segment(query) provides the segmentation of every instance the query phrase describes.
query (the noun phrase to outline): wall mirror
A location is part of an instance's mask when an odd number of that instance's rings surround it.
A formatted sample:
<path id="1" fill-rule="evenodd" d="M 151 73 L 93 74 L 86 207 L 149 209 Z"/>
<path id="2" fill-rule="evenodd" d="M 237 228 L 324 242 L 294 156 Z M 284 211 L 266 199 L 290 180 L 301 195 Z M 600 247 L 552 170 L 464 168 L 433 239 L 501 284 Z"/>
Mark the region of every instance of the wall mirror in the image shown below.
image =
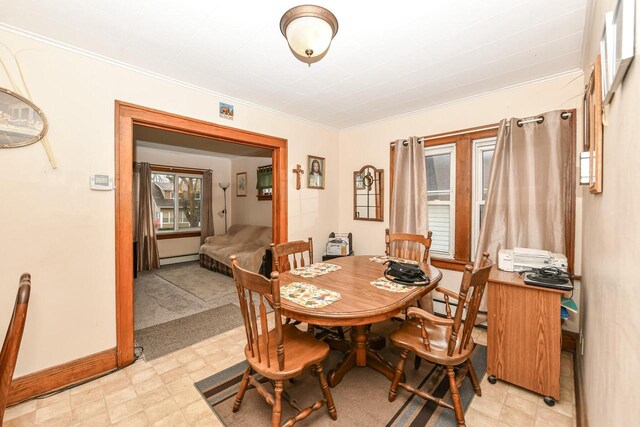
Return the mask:
<path id="1" fill-rule="evenodd" d="M 11 148 L 20 147 L 32 144 L 42 139 L 46 134 L 48 128 L 46 118 L 43 112 L 29 100 L 13 92 L 0 87 L 0 148 Z"/>
<path id="2" fill-rule="evenodd" d="M 383 186 L 384 178 L 382 169 L 378 169 L 370 165 L 365 165 L 358 171 L 354 172 L 354 220 L 383 221 L 383 212 L 384 208 L 383 201 L 383 195 L 384 191 Z"/>

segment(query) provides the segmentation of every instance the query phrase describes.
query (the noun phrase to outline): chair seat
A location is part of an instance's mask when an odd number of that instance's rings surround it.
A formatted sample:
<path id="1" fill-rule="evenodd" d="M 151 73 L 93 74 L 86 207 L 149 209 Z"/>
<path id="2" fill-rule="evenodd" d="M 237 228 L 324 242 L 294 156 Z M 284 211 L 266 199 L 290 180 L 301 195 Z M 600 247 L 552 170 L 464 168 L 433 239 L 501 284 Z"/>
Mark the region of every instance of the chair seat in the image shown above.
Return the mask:
<path id="1" fill-rule="evenodd" d="M 329 346 L 324 342 L 316 340 L 312 334 L 301 331 L 292 325 L 284 325 L 283 330 L 285 361 L 283 370 L 278 369 L 276 337 L 275 329 L 269 331 L 269 359 L 265 358 L 266 348 L 265 341 L 263 335 L 259 339 L 259 343 L 261 359 L 259 362 L 257 349 L 254 349 L 254 356 L 252 356 L 248 346 L 245 346 L 245 355 L 248 362 L 255 371 L 260 374 L 271 379 L 288 379 L 298 376 L 306 367 L 320 362 L 327 358 L 330 350 Z M 267 361 L 269 361 L 269 367 Z"/>
<path id="2" fill-rule="evenodd" d="M 460 353 L 461 338 L 463 336 L 464 324 L 460 328 L 457 344 L 452 356 L 447 355 L 447 349 L 450 333 L 450 329 L 445 326 L 433 325 L 425 322 L 425 326 L 428 334 L 431 350 L 427 350 L 423 342 L 420 325 L 414 318 L 403 322 L 400 327 L 390 334 L 390 339 L 395 346 L 414 352 L 421 358 L 433 363 L 444 365 L 457 365 L 464 362 L 468 357 L 474 347 L 474 343 L 471 337 L 466 347 Z"/>

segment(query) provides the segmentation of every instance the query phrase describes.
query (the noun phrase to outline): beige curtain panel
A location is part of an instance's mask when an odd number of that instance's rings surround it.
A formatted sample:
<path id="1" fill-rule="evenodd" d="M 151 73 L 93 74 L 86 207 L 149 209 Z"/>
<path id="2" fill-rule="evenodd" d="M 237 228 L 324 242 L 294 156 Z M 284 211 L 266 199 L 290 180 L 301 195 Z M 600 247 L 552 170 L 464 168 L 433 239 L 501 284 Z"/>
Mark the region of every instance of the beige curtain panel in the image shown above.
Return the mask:
<path id="1" fill-rule="evenodd" d="M 426 236 L 428 232 L 427 192 L 426 169 L 424 147 L 417 137 L 411 137 L 407 140 L 396 140 L 395 145 L 393 184 L 393 193 L 391 198 L 389 227 L 391 233 L 399 233 L 418 234 Z M 429 312 L 433 312 L 432 296 L 429 294 L 421 299 L 422 307 Z"/>
<path id="2" fill-rule="evenodd" d="M 201 244 L 203 244 L 206 238 L 214 235 L 213 208 L 213 172 L 210 170 L 206 170 L 203 174 L 202 192 L 201 211 Z"/>
<path id="3" fill-rule="evenodd" d="M 137 251 L 137 267 L 138 271 L 156 269 L 160 268 L 159 254 L 156 237 L 156 232 L 154 223 L 153 196 L 153 185 L 151 181 L 151 169 L 149 163 L 137 163 L 134 168 L 134 173 L 138 176 L 134 178 L 134 182 L 138 181 L 138 199 L 134 206 L 138 205 L 136 225 Z"/>
<path id="4" fill-rule="evenodd" d="M 553 111 L 541 115 L 543 123 L 534 122 L 517 125 L 518 119 L 504 120 L 500 123 L 491 169 L 484 216 L 476 254 L 476 267 L 483 251 L 488 251 L 496 263 L 498 250 L 522 247 L 549 250 L 553 252 L 566 253 L 569 222 L 566 215 L 570 207 L 573 182 L 571 181 L 575 143 L 572 120 L 561 118 L 562 111 Z"/>

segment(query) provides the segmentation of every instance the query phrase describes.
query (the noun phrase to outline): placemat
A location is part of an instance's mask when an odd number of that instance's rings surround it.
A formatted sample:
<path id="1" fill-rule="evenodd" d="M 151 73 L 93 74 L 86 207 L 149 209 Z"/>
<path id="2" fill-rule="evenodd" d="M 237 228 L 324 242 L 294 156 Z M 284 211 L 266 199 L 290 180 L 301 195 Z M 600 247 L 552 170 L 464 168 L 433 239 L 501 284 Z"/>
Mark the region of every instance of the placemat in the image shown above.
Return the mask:
<path id="1" fill-rule="evenodd" d="M 341 266 L 333 264 L 327 263 L 315 263 L 308 266 L 296 268 L 289 271 L 293 274 L 305 278 L 312 278 L 316 277 L 336 271 L 341 269 Z"/>
<path id="2" fill-rule="evenodd" d="M 298 282 L 294 282 L 280 287 L 281 298 L 282 297 L 290 301 L 305 307 L 314 308 L 321 308 L 341 299 L 341 295 L 337 292 L 317 287 L 311 284 Z"/>
<path id="3" fill-rule="evenodd" d="M 390 281 L 384 277 L 382 277 L 374 281 L 370 282 L 370 284 L 380 289 L 391 292 L 403 293 L 412 291 L 417 287 L 415 286 L 405 285 L 397 283 Z"/>
<path id="4" fill-rule="evenodd" d="M 386 256 L 375 256 L 369 259 L 371 261 L 379 263 L 384 263 L 389 260 L 394 261 L 401 262 L 409 264 L 419 264 L 417 261 L 411 260 L 395 257 L 388 256 L 384 255 Z"/>

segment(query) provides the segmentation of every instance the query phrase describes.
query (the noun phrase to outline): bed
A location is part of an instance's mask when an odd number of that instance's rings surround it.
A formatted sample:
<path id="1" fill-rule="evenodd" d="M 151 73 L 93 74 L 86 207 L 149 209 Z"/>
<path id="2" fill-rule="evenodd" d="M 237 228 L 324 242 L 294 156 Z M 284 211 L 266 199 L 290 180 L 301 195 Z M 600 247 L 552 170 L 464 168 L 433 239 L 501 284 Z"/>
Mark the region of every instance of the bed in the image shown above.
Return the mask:
<path id="1" fill-rule="evenodd" d="M 272 241 L 272 227 L 249 225 L 241 225 L 237 224 L 230 227 L 227 233 L 223 235 L 207 237 L 199 252 L 200 266 L 232 277 L 231 264 L 229 259 L 232 254 L 237 256 L 239 266 L 253 272 L 259 273 L 263 262 L 263 258 Z"/>

